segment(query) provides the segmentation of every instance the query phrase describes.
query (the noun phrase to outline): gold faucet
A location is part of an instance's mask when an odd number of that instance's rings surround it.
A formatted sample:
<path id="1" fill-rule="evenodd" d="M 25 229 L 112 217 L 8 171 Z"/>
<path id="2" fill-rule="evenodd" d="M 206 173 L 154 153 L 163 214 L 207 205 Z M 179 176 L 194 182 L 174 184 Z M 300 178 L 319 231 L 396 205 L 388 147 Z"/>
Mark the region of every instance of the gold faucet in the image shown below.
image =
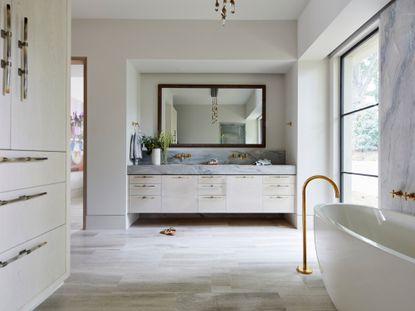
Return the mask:
<path id="1" fill-rule="evenodd" d="M 303 236 L 303 263 L 297 267 L 297 272 L 308 275 L 313 273 L 313 269 L 308 266 L 307 261 L 307 244 L 306 215 L 307 208 L 306 203 L 306 188 L 310 182 L 316 179 L 322 179 L 330 183 L 334 189 L 336 199 L 340 197 L 340 192 L 338 187 L 334 181 L 326 176 L 320 175 L 316 175 L 310 177 L 304 182 L 302 190 L 302 214 Z"/>
<path id="2" fill-rule="evenodd" d="M 188 154 L 182 153 L 179 154 L 178 152 L 174 157 L 177 159 L 180 159 L 182 161 L 186 158 L 191 158 L 191 154 L 189 152 Z"/>

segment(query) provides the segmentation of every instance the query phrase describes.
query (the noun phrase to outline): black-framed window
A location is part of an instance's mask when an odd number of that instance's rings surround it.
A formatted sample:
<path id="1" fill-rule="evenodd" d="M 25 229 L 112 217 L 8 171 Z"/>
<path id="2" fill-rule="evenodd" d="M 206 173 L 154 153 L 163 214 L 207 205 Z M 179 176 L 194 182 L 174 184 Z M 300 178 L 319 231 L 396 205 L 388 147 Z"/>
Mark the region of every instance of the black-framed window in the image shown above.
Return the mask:
<path id="1" fill-rule="evenodd" d="M 371 33 L 341 56 L 340 67 L 341 94 L 340 103 L 340 148 L 341 162 L 340 169 L 342 201 L 357 204 L 378 206 L 378 163 L 379 129 L 378 113 L 379 99 L 379 41 L 378 30 Z"/>

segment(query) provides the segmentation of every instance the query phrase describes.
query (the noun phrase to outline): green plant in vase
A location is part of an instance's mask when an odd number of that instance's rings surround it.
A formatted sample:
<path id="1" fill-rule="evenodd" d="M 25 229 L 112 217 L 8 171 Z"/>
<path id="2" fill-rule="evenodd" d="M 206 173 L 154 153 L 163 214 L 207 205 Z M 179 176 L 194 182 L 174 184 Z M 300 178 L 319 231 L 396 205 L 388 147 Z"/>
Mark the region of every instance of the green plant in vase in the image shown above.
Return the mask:
<path id="1" fill-rule="evenodd" d="M 163 155 L 162 162 L 163 164 L 167 164 L 168 156 L 168 149 L 171 143 L 172 143 L 173 137 L 169 132 L 164 132 L 164 131 L 160 133 L 159 138 L 159 143 L 162 150 Z"/>
<path id="2" fill-rule="evenodd" d="M 148 136 L 144 136 L 146 137 L 143 137 L 143 143 L 147 150 L 147 154 L 149 155 L 151 154 L 153 149 L 160 148 L 161 148 L 159 140 L 157 137 Z"/>

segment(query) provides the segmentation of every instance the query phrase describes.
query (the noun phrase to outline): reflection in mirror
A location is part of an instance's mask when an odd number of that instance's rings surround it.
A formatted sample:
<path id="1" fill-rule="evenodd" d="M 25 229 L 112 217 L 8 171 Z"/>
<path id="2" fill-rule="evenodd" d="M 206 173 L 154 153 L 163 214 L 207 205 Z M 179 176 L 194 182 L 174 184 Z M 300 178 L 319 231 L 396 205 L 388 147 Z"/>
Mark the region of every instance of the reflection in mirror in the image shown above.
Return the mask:
<path id="1" fill-rule="evenodd" d="M 264 106 L 265 86 L 198 85 L 191 85 L 187 86 L 181 85 L 160 85 L 159 92 L 159 130 L 170 132 L 173 137 L 173 144 L 180 146 L 198 145 L 203 146 L 227 146 L 263 145 L 265 141 L 263 133 L 264 129 Z"/>

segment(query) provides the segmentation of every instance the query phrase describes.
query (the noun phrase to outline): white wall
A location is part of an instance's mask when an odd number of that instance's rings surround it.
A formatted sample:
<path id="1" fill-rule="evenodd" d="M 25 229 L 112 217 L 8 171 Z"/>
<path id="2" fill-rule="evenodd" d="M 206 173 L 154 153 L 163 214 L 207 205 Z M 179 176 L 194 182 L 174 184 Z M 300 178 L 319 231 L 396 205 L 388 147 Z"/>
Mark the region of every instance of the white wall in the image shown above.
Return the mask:
<path id="1" fill-rule="evenodd" d="M 141 119 L 143 127 L 143 131 L 148 135 L 154 135 L 157 131 L 157 90 L 158 84 L 229 84 L 262 84 L 266 85 L 266 107 L 267 129 L 267 149 L 283 150 L 285 146 L 285 84 L 283 75 L 265 74 L 141 74 L 141 100 L 142 106 L 141 115 L 146 117 Z"/>
<path id="2" fill-rule="evenodd" d="M 127 109 L 127 60 L 148 59 L 231 60 L 270 60 L 291 61 L 296 59 L 296 23 L 292 21 L 275 22 L 271 21 L 234 21 L 223 28 L 217 21 L 142 21 L 120 20 L 72 20 L 72 55 L 88 57 L 88 209 L 87 228 L 126 228 L 127 182 L 127 149 L 126 130 L 130 125 L 127 116 L 131 116 Z M 154 132 L 156 124 L 156 101 L 150 103 L 142 102 L 139 111 L 143 125 L 148 132 Z M 278 105 L 269 108 L 269 115 L 275 117 L 275 121 L 269 123 L 270 132 L 278 132 L 280 124 L 283 120 L 284 112 L 278 111 Z M 283 137 L 271 137 L 269 139 L 270 147 L 279 149 L 284 146 Z M 282 87 L 278 82 L 276 87 L 272 87 L 278 94 L 282 93 Z"/>
<path id="3" fill-rule="evenodd" d="M 291 69 L 285 76 L 285 94 L 286 98 L 285 105 L 286 112 L 285 117 L 286 130 L 285 131 L 285 142 L 286 158 L 287 164 L 293 164 L 293 165 L 297 163 L 297 147 L 298 141 L 297 137 L 298 119 L 298 77 L 298 66 L 296 63 Z M 290 122 L 292 125 L 288 126 Z"/>
<path id="4" fill-rule="evenodd" d="M 297 194 L 301 195 L 303 184 L 307 178 L 313 175 L 324 175 L 331 176 L 330 171 L 330 124 L 329 79 L 329 64 L 327 59 L 320 61 L 304 61 L 298 63 L 298 109 L 297 113 L 298 121 L 297 166 Z M 330 185 L 326 182 L 317 180 L 309 184 L 307 197 L 308 205 L 307 214 L 309 223 L 311 223 L 314 212 L 313 208 L 319 204 L 332 201 L 334 196 Z M 298 217 L 302 215 L 301 206 L 301 200 L 297 200 L 297 211 Z"/>
<path id="5" fill-rule="evenodd" d="M 312 0 L 303 11 L 298 21 L 298 58 L 304 60 L 320 60 L 324 58 L 341 44 L 362 26 L 373 16 L 392 0 L 335 0 L 331 1 L 325 0 Z"/>

